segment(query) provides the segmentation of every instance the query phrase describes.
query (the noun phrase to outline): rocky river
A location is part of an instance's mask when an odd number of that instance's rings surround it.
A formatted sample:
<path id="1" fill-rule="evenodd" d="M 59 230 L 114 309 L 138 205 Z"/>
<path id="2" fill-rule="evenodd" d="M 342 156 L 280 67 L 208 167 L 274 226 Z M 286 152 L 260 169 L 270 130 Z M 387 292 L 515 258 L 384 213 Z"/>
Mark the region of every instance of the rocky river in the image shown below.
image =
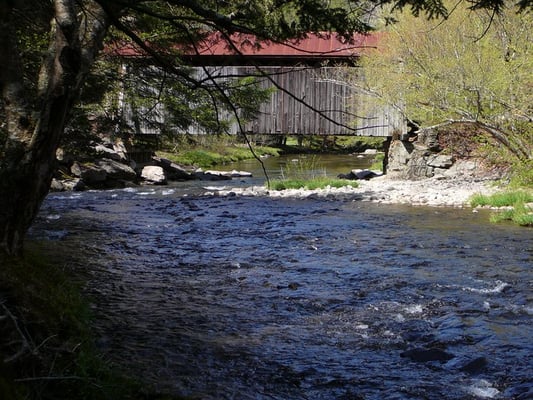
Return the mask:
<path id="1" fill-rule="evenodd" d="M 218 196 L 201 187 L 144 187 L 121 190 L 56 193 L 49 195 L 31 232 L 32 237 L 62 247 L 65 257 L 81 273 L 93 308 L 98 345 L 106 358 L 161 391 L 202 399 L 524 399 L 533 397 L 532 362 L 532 298 L 533 230 L 505 224 L 489 224 L 486 210 L 475 213 L 468 209 L 423 207 L 375 203 L 325 197 L 290 198 Z"/>

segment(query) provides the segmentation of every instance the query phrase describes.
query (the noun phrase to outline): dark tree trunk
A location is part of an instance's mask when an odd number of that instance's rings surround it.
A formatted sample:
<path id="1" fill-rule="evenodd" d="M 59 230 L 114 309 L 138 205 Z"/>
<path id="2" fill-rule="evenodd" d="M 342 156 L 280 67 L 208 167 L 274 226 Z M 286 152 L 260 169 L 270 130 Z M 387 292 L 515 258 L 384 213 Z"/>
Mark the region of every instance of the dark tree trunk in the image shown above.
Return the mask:
<path id="1" fill-rule="evenodd" d="M 75 0 L 55 0 L 51 25 L 50 42 L 47 56 L 42 65 L 36 89 L 31 92 L 22 75 L 22 62 L 12 19 L 16 15 L 15 2 L 2 6 L 0 20 L 0 51 L 4 58 L 4 66 L 0 74 L 0 85 L 7 137 L 0 156 L 0 252 L 21 255 L 26 234 L 48 192 L 55 168 L 55 155 L 69 115 L 82 85 L 100 47 L 107 29 L 105 14 L 97 4 L 91 1 L 84 2 L 84 12 L 80 12 L 79 2 Z"/>

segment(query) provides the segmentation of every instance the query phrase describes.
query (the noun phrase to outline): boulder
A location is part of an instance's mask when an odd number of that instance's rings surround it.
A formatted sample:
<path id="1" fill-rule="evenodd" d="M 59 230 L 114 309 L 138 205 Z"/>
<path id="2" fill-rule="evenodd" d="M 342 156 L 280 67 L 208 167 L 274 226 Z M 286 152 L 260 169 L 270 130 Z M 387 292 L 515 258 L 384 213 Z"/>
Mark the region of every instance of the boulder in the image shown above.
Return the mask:
<path id="1" fill-rule="evenodd" d="M 351 172 L 347 173 L 349 174 L 339 174 L 338 173 L 337 178 L 342 179 L 354 180 L 357 179 L 355 175 Z"/>
<path id="2" fill-rule="evenodd" d="M 488 364 L 488 361 L 485 357 L 482 356 L 475 358 L 467 362 L 459 368 L 462 371 L 471 374 L 476 374 L 480 372 L 486 368 Z"/>
<path id="3" fill-rule="evenodd" d="M 105 146 L 101 144 L 99 144 L 95 146 L 95 150 L 98 155 L 98 156 L 102 156 L 116 161 L 122 161 L 126 160 L 126 158 L 124 154 L 120 154 L 114 149 Z"/>
<path id="4" fill-rule="evenodd" d="M 352 174 L 357 178 L 355 179 L 368 180 L 377 176 L 381 175 L 373 171 L 366 169 L 355 169 L 357 170 L 352 170 L 351 173 Z"/>
<path id="5" fill-rule="evenodd" d="M 209 170 L 204 172 L 206 174 L 215 175 L 233 178 L 244 177 L 252 177 L 252 173 L 250 172 L 233 170 L 231 171 L 221 171 Z"/>
<path id="6" fill-rule="evenodd" d="M 65 190 L 65 188 L 61 180 L 59 180 L 55 178 L 53 178 L 50 187 L 50 191 L 55 192 L 60 192 Z"/>
<path id="7" fill-rule="evenodd" d="M 84 181 L 79 178 L 76 178 L 72 179 L 62 180 L 61 183 L 63 190 L 68 191 L 82 191 L 86 189 L 86 185 L 85 185 Z"/>
<path id="8" fill-rule="evenodd" d="M 424 146 L 429 150 L 436 153 L 442 150 L 440 146 L 438 138 L 439 134 L 438 129 L 428 128 L 424 128 L 417 131 L 417 138 L 416 142 Z"/>
<path id="9" fill-rule="evenodd" d="M 153 156 L 152 159 L 155 164 L 160 167 L 164 169 L 165 172 L 168 180 L 187 180 L 194 179 L 194 175 L 189 171 L 177 164 L 167 159 L 155 156 Z"/>
<path id="10" fill-rule="evenodd" d="M 447 362 L 455 356 L 441 349 L 437 348 L 415 348 L 401 353 L 400 356 L 404 357 L 416 362 L 430 362 L 434 361 L 443 362 Z"/>
<path id="11" fill-rule="evenodd" d="M 100 160 L 96 161 L 95 165 L 99 168 L 105 171 L 109 179 L 117 180 L 132 181 L 136 179 L 137 175 L 134 170 L 130 166 L 116 161 L 111 159 L 104 158 Z"/>
<path id="12" fill-rule="evenodd" d="M 458 160 L 448 169 L 443 174 L 448 177 L 461 176 L 471 176 L 475 174 L 477 169 L 481 167 L 478 162 L 470 160 Z"/>
<path id="13" fill-rule="evenodd" d="M 93 185 L 99 185 L 106 181 L 107 177 L 107 172 L 96 165 L 92 163 L 85 163 L 81 164 L 78 162 L 74 162 L 70 169 L 71 173 L 76 177 L 80 178 L 83 182 L 90 186 Z"/>
<path id="14" fill-rule="evenodd" d="M 364 180 L 368 180 L 375 177 L 383 175 L 381 174 L 383 173 L 365 169 L 355 169 L 346 174 L 340 174 L 336 176 L 340 179 L 358 180 L 359 179 Z"/>
<path id="15" fill-rule="evenodd" d="M 435 155 L 429 156 L 426 163 L 429 166 L 437 168 L 441 168 L 446 169 L 451 167 L 454 163 L 454 157 L 450 155 L 442 155 L 438 154 L 440 155 Z"/>
<path id="16" fill-rule="evenodd" d="M 197 179 L 204 180 L 213 181 L 228 180 L 232 180 L 231 176 L 219 173 L 220 172 L 214 171 L 207 171 L 197 170 L 194 174 Z"/>
<path id="17" fill-rule="evenodd" d="M 158 166 L 146 166 L 142 169 L 141 176 L 145 181 L 146 183 L 159 185 L 166 184 L 167 180 L 165 172 L 162 167 Z"/>
<path id="18" fill-rule="evenodd" d="M 93 163 L 84 163 L 74 162 L 70 169 L 71 174 L 75 177 L 80 179 L 86 185 L 93 188 L 103 188 L 124 187 L 124 181 L 136 181 L 137 176 L 134 170 L 129 166 L 114 160 L 109 159 L 104 159 L 98 160 Z"/>
<path id="19" fill-rule="evenodd" d="M 75 156 L 71 154 L 70 154 L 63 148 L 58 148 L 56 151 L 56 159 L 60 164 L 67 165 L 71 165 L 75 160 Z"/>

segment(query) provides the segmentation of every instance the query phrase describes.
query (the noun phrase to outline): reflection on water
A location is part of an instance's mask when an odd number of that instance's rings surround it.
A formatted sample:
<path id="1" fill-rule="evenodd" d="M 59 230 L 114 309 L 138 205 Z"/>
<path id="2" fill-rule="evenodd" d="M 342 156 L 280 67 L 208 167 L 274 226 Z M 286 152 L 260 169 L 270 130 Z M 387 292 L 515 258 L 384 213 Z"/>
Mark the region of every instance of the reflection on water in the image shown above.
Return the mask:
<path id="1" fill-rule="evenodd" d="M 233 170 L 252 172 L 253 176 L 261 182 L 264 182 L 264 176 L 263 165 L 270 179 L 279 178 L 285 174 L 292 172 L 304 171 L 309 175 L 335 177 L 340 174 L 346 174 L 355 169 L 360 169 L 369 168 L 373 161 L 374 155 L 351 154 L 344 155 L 326 154 L 315 155 L 311 154 L 302 154 L 300 155 L 285 155 L 277 157 L 268 157 L 261 159 L 262 165 L 259 161 L 254 159 L 241 161 L 218 167 L 216 169 L 228 171 Z"/>
<path id="2" fill-rule="evenodd" d="M 62 247 L 77 249 L 72 257 L 88 275 L 87 290 L 93 300 L 99 344 L 111 360 L 127 364 L 129 369 L 161 389 L 202 399 L 462 399 L 469 398 L 526 399 L 533 393 L 531 374 L 531 276 L 533 231 L 512 226 L 487 224 L 487 215 L 473 214 L 467 210 L 400 207 L 328 200 L 185 196 L 179 187 L 50 195 L 32 232 L 33 237 L 62 241 Z"/>

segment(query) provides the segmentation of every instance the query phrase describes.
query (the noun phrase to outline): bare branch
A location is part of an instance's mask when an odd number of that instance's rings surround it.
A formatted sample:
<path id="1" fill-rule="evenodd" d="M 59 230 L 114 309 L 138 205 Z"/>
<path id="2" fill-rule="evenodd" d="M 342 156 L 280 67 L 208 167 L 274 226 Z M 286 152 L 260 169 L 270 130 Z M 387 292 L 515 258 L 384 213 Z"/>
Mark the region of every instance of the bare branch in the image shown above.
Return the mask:
<path id="1" fill-rule="evenodd" d="M 25 354 L 29 352 L 34 354 L 35 350 L 32 347 L 31 343 L 21 329 L 18 323 L 16 318 L 7 307 L 5 304 L 1 303 L 0 305 L 5 315 L 1 317 L 9 319 L 17 334 L 18 338 L 15 342 L 20 344 L 20 348 L 14 354 L 3 359 L 3 363 L 7 364 L 15 361 L 20 358 Z"/>

